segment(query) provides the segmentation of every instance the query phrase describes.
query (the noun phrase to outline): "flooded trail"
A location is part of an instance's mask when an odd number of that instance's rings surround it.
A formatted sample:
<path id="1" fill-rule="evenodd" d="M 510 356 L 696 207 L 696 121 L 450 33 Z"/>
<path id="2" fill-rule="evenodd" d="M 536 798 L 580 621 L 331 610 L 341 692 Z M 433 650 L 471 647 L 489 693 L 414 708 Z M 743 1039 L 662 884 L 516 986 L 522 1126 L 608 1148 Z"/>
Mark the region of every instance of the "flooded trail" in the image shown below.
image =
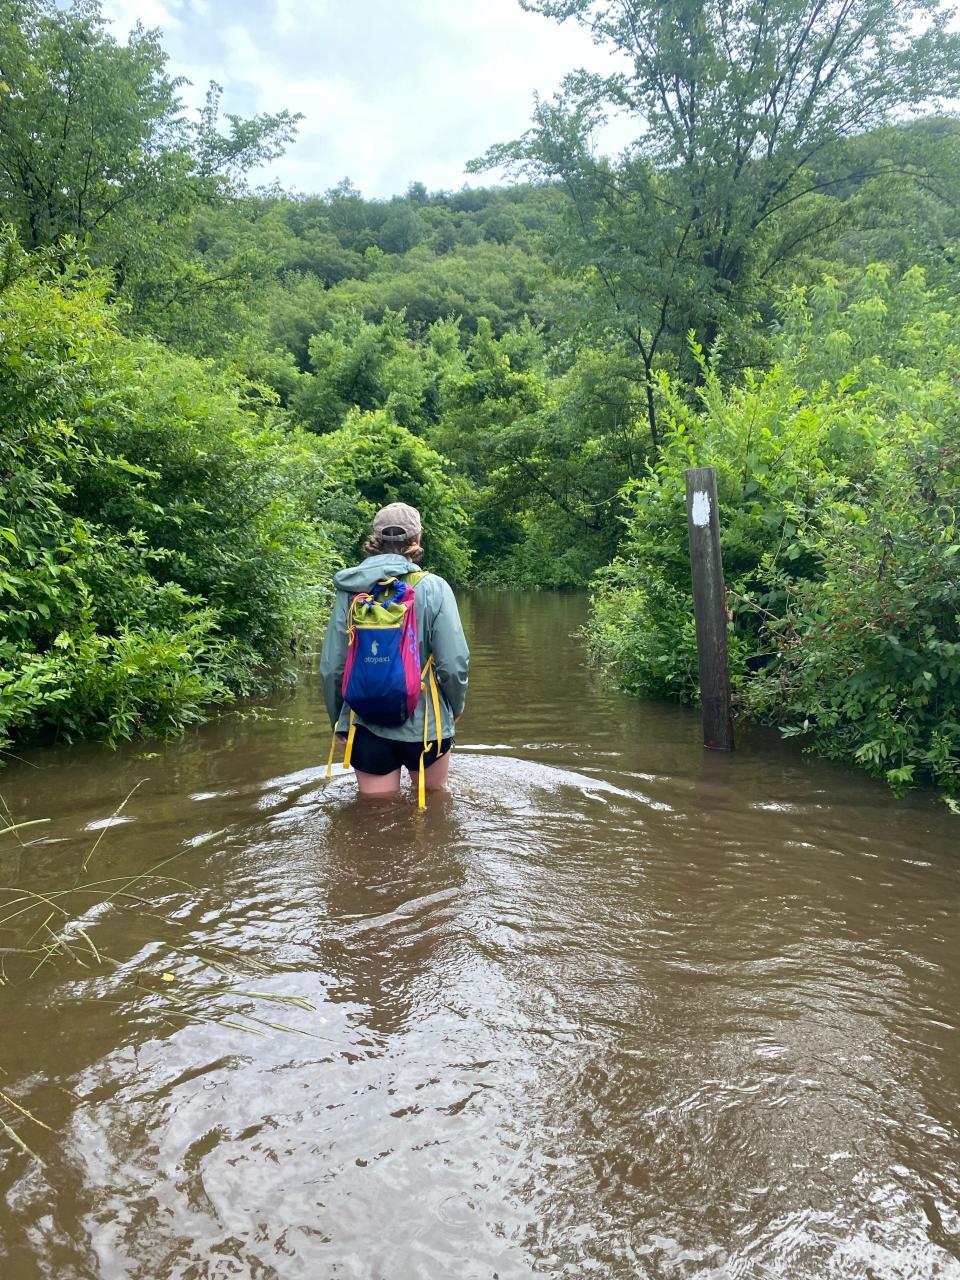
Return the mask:
<path id="1" fill-rule="evenodd" d="M 898 800 L 860 774 L 815 761 L 757 731 L 730 757 L 704 754 L 695 711 L 621 700 L 587 672 L 575 633 L 585 610 L 579 597 L 478 593 L 464 603 L 475 668 L 449 792 L 418 815 L 415 798 L 361 805 L 348 774 L 322 783 L 328 736 L 316 681 L 166 745 L 36 752 L 0 773 L 0 791 L 15 821 L 50 819 L 0 843 L 0 883 L 32 892 L 1 912 L 0 1165 L 0 1275 L 5 1280 L 195 1280 L 236 1276 L 270 1280 L 511 1280 L 536 1276 L 719 1280 L 960 1278 L 960 824 L 926 795 Z"/>

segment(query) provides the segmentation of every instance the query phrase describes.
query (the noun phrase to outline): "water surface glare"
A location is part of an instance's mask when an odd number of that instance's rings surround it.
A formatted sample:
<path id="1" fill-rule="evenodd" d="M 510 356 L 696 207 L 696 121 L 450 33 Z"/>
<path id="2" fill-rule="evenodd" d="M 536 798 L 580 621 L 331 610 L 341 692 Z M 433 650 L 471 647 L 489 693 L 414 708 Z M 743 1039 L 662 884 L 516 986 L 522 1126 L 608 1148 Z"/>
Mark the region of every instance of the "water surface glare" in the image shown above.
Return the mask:
<path id="1" fill-rule="evenodd" d="M 323 785 L 328 736 L 315 679 L 264 707 L 226 716 L 171 745 L 36 752 L 0 773 L 0 792 L 15 822 L 49 818 L 0 842 L 0 960 L 8 982 L 0 988 L 0 1275 L 3 1280 L 221 1280 L 510 1280 L 538 1276 L 657 1280 L 960 1279 L 960 823 L 924 794 L 898 800 L 861 775 L 808 758 L 763 732 L 744 735 L 733 757 L 703 753 L 696 712 L 620 700 L 585 671 L 576 632 L 585 610 L 579 597 L 477 594 L 464 602 L 475 672 L 449 793 L 420 816 L 408 791 L 398 803 L 361 803 L 343 770 Z"/>

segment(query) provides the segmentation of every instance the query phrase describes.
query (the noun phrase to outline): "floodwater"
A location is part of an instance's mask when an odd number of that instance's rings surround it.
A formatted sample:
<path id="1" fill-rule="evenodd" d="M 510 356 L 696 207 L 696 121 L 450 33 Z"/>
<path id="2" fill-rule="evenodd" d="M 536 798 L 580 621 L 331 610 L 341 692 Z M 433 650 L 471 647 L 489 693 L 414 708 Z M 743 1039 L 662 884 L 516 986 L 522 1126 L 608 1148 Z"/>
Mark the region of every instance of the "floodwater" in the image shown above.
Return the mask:
<path id="1" fill-rule="evenodd" d="M 858 773 L 818 762 L 762 732 L 746 736 L 732 757 L 702 752 L 695 711 L 620 700 L 585 671 L 577 639 L 584 603 L 574 596 L 476 595 L 464 603 L 476 670 L 449 793 L 418 815 L 414 800 L 359 804 L 349 774 L 322 783 L 328 739 L 316 683 L 201 728 L 176 744 L 36 752 L 0 774 L 0 791 L 16 821 L 50 819 L 1 838 L 0 881 L 43 897 L 3 892 L 0 1085 L 0 1272 L 3 1279 L 495 1280 L 540 1276 L 703 1280 L 842 1277 L 857 1280 L 960 1278 L 960 822 L 927 794 L 898 800 Z"/>

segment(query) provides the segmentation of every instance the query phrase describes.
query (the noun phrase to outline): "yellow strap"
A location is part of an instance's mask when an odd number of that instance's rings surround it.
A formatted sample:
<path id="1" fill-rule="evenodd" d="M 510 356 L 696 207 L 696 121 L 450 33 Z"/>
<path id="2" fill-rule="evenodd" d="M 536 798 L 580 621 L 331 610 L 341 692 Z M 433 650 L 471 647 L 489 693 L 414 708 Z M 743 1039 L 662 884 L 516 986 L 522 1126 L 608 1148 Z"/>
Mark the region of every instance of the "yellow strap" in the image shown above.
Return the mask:
<path id="1" fill-rule="evenodd" d="M 429 669 L 428 677 L 434 714 L 434 725 L 437 737 L 437 745 L 439 750 L 442 739 L 442 724 L 438 689 L 432 664 L 432 656 Z"/>
<path id="2" fill-rule="evenodd" d="M 418 808 L 422 810 L 426 808 L 425 789 L 425 756 L 431 744 L 428 736 L 429 726 L 428 706 L 425 697 L 424 704 L 423 744 L 420 760 L 418 775 Z M 426 695 L 427 687 L 427 681 L 434 660 L 431 654 L 421 672 L 421 692 Z"/>
<path id="3" fill-rule="evenodd" d="M 434 726 L 438 752 L 442 738 L 442 726 L 438 688 L 434 673 L 434 662 L 432 653 L 421 671 L 421 691 L 426 694 L 429 686 L 430 700 L 424 699 L 424 719 L 423 748 L 421 753 L 418 786 L 418 807 L 423 810 L 426 806 L 425 791 L 425 757 L 432 744 L 432 740 L 429 735 L 429 721 L 430 703 L 432 703 L 434 718 Z"/>
<path id="4" fill-rule="evenodd" d="M 349 724 L 349 727 L 345 749 L 343 765 L 345 769 L 350 767 L 352 751 L 356 728 L 355 719 L 355 714 L 351 708 Z"/>
<path id="5" fill-rule="evenodd" d="M 428 682 L 432 677 L 433 655 L 431 654 L 423 668 L 420 674 L 420 683 L 421 693 L 426 695 L 428 686 Z M 425 751 L 429 748 L 430 740 L 428 731 L 429 727 L 428 703 L 425 697 L 424 705 L 423 742 Z"/>
<path id="6" fill-rule="evenodd" d="M 332 735 L 330 748 L 325 775 L 325 780 L 331 780 L 337 740 L 336 731 Z"/>

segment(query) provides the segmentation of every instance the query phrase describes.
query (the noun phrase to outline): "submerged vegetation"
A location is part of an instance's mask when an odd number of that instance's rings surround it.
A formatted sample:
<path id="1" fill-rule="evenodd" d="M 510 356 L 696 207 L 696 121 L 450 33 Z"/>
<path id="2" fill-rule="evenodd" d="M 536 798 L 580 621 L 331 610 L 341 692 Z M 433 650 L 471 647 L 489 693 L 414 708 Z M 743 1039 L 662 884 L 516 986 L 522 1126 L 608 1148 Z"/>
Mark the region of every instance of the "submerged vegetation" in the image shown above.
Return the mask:
<path id="1" fill-rule="evenodd" d="M 418 182 L 393 200 L 366 200 L 347 180 L 323 194 L 300 196 L 250 187 L 250 174 L 294 141 L 298 116 L 223 117 L 217 85 L 192 121 L 166 68 L 160 34 L 137 29 L 124 44 L 110 37 L 95 0 L 0 0 L 0 732 L 0 747 L 34 739 L 174 732 L 217 704 L 281 676 L 319 625 L 333 568 L 350 556 L 376 506 L 398 498 L 423 509 L 430 566 L 458 581 L 594 589 L 593 656 L 629 692 L 690 700 L 697 691 L 683 499 L 684 467 L 718 468 L 738 707 L 831 756 L 867 767 L 897 786 L 932 780 L 948 795 L 960 789 L 958 449 L 960 121 L 936 110 L 960 83 L 960 46 L 936 4 L 768 2 L 753 5 L 531 0 L 527 8 L 585 24 L 618 57 L 610 77 L 571 74 L 554 100 L 539 102 L 530 132 L 476 162 L 514 164 L 518 181 L 509 188 L 430 192 Z M 611 111 L 634 118 L 637 142 L 616 161 L 596 156 L 590 132 Z"/>

